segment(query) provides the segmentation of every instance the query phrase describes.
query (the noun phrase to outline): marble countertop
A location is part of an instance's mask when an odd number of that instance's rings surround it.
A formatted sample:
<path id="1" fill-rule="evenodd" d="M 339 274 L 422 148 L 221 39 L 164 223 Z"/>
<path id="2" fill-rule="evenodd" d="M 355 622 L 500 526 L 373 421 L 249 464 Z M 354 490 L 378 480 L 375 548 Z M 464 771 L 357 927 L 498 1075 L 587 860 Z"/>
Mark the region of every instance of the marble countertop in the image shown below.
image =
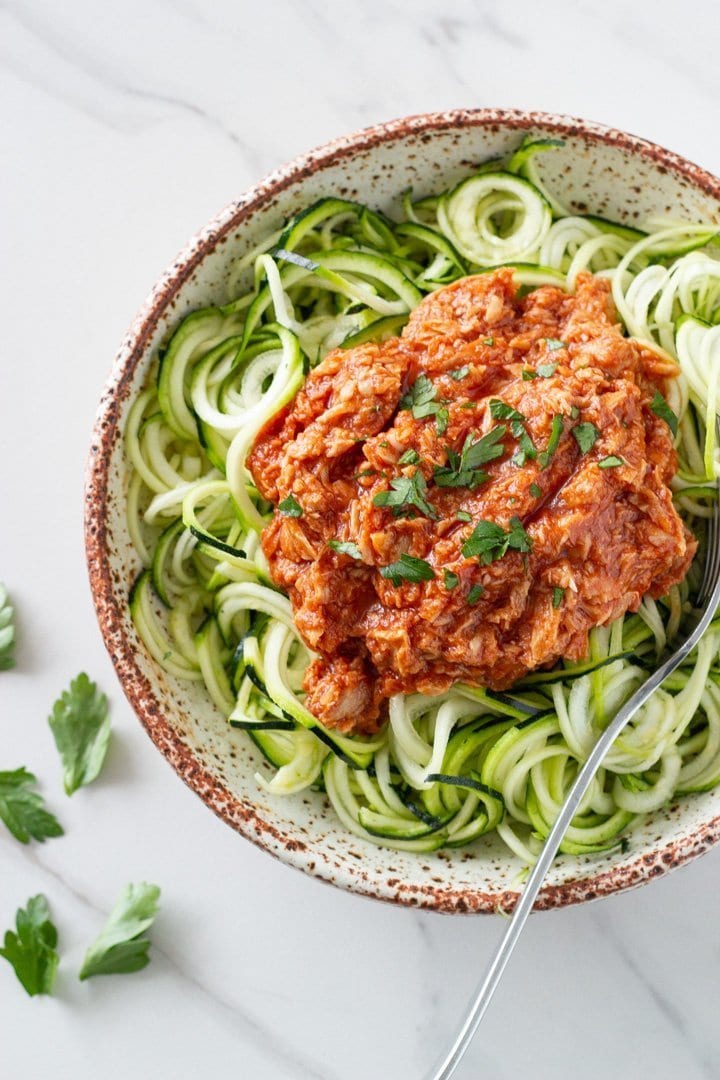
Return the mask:
<path id="1" fill-rule="evenodd" d="M 28 999 L 5 964 L 0 964 L 0 1072 L 10 1080 L 234 1077 L 253 1080 L 417 1080 L 451 1031 L 502 925 L 497 919 L 443 917 L 385 906 L 322 886 L 271 859 L 228 829 L 181 783 L 149 741 L 121 695 L 96 625 L 86 579 L 82 538 L 82 468 L 99 393 L 123 331 L 154 280 L 195 228 L 265 172 L 309 147 L 380 119 L 455 106 L 514 106 L 577 114 L 647 136 L 720 173 L 720 140 L 713 134 L 720 79 L 713 26 L 716 5 L 700 0 L 685 21 L 676 2 L 551 5 L 437 0 L 346 1 L 126 0 L 122 5 L 6 0 L 0 7 L 0 93 L 5 106 L 1 192 L 5 306 L 2 365 L 0 576 L 10 585 L 19 613 L 18 668 L 0 676 L 2 769 L 27 764 L 42 780 L 43 793 L 66 827 L 65 837 L 25 848 L 0 832 L 0 928 L 10 927 L 17 905 L 41 890 L 48 896 L 61 935 L 63 958 L 54 999 Z M 720 948 L 717 931 L 720 851 L 636 893 L 533 918 L 459 1077 L 664 1080 L 708 1080 L 720 1076 Z M 66 799 L 46 717 L 54 697 L 83 668 L 111 695 L 115 737 L 106 771 L 96 784 Z M 143 878 L 163 886 L 150 968 L 139 975 L 79 983 L 73 974 L 123 885 Z"/>

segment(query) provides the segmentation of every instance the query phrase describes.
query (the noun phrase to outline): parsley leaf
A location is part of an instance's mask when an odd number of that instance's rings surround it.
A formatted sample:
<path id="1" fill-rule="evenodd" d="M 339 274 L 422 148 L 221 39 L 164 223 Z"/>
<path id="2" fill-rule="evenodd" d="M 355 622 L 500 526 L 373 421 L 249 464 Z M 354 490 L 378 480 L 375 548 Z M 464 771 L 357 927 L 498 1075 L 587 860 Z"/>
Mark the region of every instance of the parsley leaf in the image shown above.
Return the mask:
<path id="1" fill-rule="evenodd" d="M 537 369 L 537 374 L 541 377 L 546 379 L 551 377 L 557 369 L 558 365 L 557 363 L 540 364 Z"/>
<path id="2" fill-rule="evenodd" d="M 600 433 L 596 426 L 590 422 L 583 422 L 572 428 L 572 433 L 580 449 L 581 453 L 586 454 L 593 446 L 599 437 Z"/>
<path id="3" fill-rule="evenodd" d="M 286 498 L 279 503 L 278 508 L 282 514 L 289 517 L 298 518 L 302 516 L 303 512 L 302 508 L 292 494 L 289 494 Z"/>
<path id="4" fill-rule="evenodd" d="M 443 585 L 449 590 L 454 589 L 459 583 L 459 576 L 455 573 L 446 569 L 443 572 Z"/>
<path id="5" fill-rule="evenodd" d="M 661 393 L 657 390 L 650 405 L 651 410 L 660 418 L 664 420 L 670 428 L 673 436 L 677 436 L 678 424 L 678 417 L 670 407 Z"/>
<path id="6" fill-rule="evenodd" d="M 623 459 L 615 455 L 611 455 L 604 458 L 598 462 L 599 467 L 603 469 L 618 467 L 624 465 L 625 463 Z"/>
<path id="7" fill-rule="evenodd" d="M 538 455 L 537 451 L 528 433 L 523 424 L 518 421 L 511 421 L 511 432 L 518 441 L 519 449 L 513 456 L 511 460 L 514 465 L 518 467 L 523 467 L 527 459 L 536 459 Z"/>
<path id="8" fill-rule="evenodd" d="M 454 371 L 451 371 L 450 374 L 451 378 L 455 381 L 459 381 L 463 379 L 468 375 L 470 370 L 468 365 L 464 365 L 464 366 Z"/>
<path id="9" fill-rule="evenodd" d="M 563 431 L 563 416 L 557 413 L 553 418 L 551 431 L 546 449 L 540 453 L 538 459 L 540 463 L 541 469 L 547 468 L 558 447 Z"/>
<path id="10" fill-rule="evenodd" d="M 476 604 L 485 591 L 484 586 L 477 584 L 470 589 L 466 598 L 467 605 L 472 605 Z"/>
<path id="11" fill-rule="evenodd" d="M 522 369 L 521 376 L 523 381 L 531 381 L 538 377 L 549 378 L 554 374 L 558 366 L 557 363 L 540 364 L 536 371 L 528 369 Z"/>
<path id="12" fill-rule="evenodd" d="M 492 417 L 510 420 L 511 435 L 519 441 L 519 448 L 512 458 L 512 463 L 517 467 L 522 467 L 529 458 L 534 460 L 538 456 L 537 451 L 524 425 L 527 423 L 527 417 L 512 407 L 497 399 L 492 399 L 489 404 Z"/>
<path id="13" fill-rule="evenodd" d="M 540 486 L 535 483 L 532 483 L 529 490 L 532 496 L 536 498 L 542 498 L 544 493 L 543 490 Z"/>
<path id="14" fill-rule="evenodd" d="M 408 449 L 402 454 L 398 460 L 398 464 L 402 465 L 415 464 L 419 463 L 420 457 L 418 453 L 413 449 Z"/>
<path id="15" fill-rule="evenodd" d="M 576 404 L 571 407 L 570 414 L 572 419 L 577 419 L 580 414 L 580 410 Z"/>
<path id="16" fill-rule="evenodd" d="M 7 670 L 15 665 L 13 650 L 15 642 L 14 610 L 9 602 L 6 588 L 0 582 L 0 670 Z"/>
<path id="17" fill-rule="evenodd" d="M 352 541 L 343 542 L 335 540 L 328 540 L 328 547 L 342 554 L 347 555 L 356 560 L 361 560 L 362 556 L 358 546 Z"/>
<path id="18" fill-rule="evenodd" d="M 491 429 L 486 435 L 472 443 L 470 435 L 466 440 L 461 455 L 460 467 L 461 471 L 476 470 L 480 465 L 485 464 L 502 456 L 505 450 L 502 442 L 507 430 L 504 424 Z"/>
<path id="19" fill-rule="evenodd" d="M 59 959 L 56 948 L 58 937 L 57 930 L 50 918 L 50 912 L 46 898 L 40 894 L 29 899 L 25 909 L 19 908 L 16 914 L 16 932 L 7 930 L 4 937 L 4 947 L 0 948 L 0 953 L 12 966 L 19 981 L 30 996 L 52 993 Z"/>
<path id="20" fill-rule="evenodd" d="M 506 425 L 500 425 L 493 428 L 484 436 L 473 442 L 472 435 L 468 435 L 460 455 L 450 448 L 447 449 L 448 465 L 435 468 L 433 478 L 436 485 L 443 487 L 463 487 L 474 488 L 488 479 L 488 475 L 480 466 L 502 456 L 504 452 L 502 441 L 507 432 Z"/>
<path id="21" fill-rule="evenodd" d="M 482 344 L 486 346 L 490 347 L 494 346 L 495 342 L 494 337 L 488 337 L 483 340 Z"/>
<path id="22" fill-rule="evenodd" d="M 504 419 L 522 422 L 526 422 L 527 418 L 511 406 L 498 399 L 492 399 L 489 404 L 491 416 L 495 419 Z"/>
<path id="23" fill-rule="evenodd" d="M 447 408 L 441 407 L 436 414 L 436 429 L 438 435 L 443 435 L 447 430 L 449 419 L 449 413 Z"/>
<path id="24" fill-rule="evenodd" d="M 526 532 L 519 518 L 515 516 L 510 520 L 510 527 L 507 532 L 497 523 L 485 520 L 478 522 L 469 538 L 462 546 L 462 554 L 469 558 L 477 556 L 483 564 L 488 564 L 505 556 L 508 550 L 512 548 L 521 552 L 529 552 L 532 547 L 532 541 Z"/>
<path id="25" fill-rule="evenodd" d="M 80 787 L 93 781 L 99 774 L 103 766 L 110 738 L 110 724 L 107 699 L 85 673 L 81 673 L 54 704 L 49 722 L 63 766 L 65 793 L 70 795 Z"/>
<path id="26" fill-rule="evenodd" d="M 151 942 L 142 936 L 151 925 L 157 913 L 160 890 L 156 885 L 143 883 L 136 885 L 130 884 L 125 887 L 103 930 L 87 951 L 79 976 L 80 980 L 103 974 L 130 973 L 144 968 L 149 962 L 148 951 Z"/>
<path id="27" fill-rule="evenodd" d="M 553 587 L 553 593 L 552 604 L 555 609 L 559 608 L 563 601 L 565 593 L 565 589 L 561 587 Z"/>
<path id="28" fill-rule="evenodd" d="M 401 399 L 399 405 L 400 410 L 410 409 L 414 418 L 419 419 L 437 414 L 441 408 L 441 403 L 435 397 L 436 391 L 434 385 L 425 374 L 421 373 L 407 393 Z"/>
<path id="29" fill-rule="evenodd" d="M 402 553 L 399 560 L 380 569 L 381 576 L 392 581 L 392 585 L 399 586 L 403 579 L 414 583 L 431 580 L 435 577 L 435 572 L 426 560 Z"/>
<path id="30" fill-rule="evenodd" d="M 391 490 L 379 491 L 373 498 L 374 505 L 381 507 L 389 506 L 396 518 L 408 512 L 405 508 L 416 507 L 426 516 L 433 520 L 437 518 L 437 513 L 432 505 L 426 501 L 427 484 L 421 471 L 417 469 L 412 477 L 401 476 L 391 480 Z"/>
<path id="31" fill-rule="evenodd" d="M 567 348 L 567 343 L 561 340 L 552 338 L 545 338 L 546 345 L 549 351 L 554 351 Z"/>
<path id="32" fill-rule="evenodd" d="M 12 771 L 0 772 L 0 817 L 14 837 L 23 843 L 28 843 L 31 837 L 40 842 L 49 837 L 56 837 L 63 834 L 63 829 L 55 817 L 45 809 L 42 797 L 32 790 L 36 783 L 36 777 L 23 767 Z"/>
<path id="33" fill-rule="evenodd" d="M 471 514 L 466 511 L 462 510 L 458 510 L 455 515 L 457 520 L 465 522 L 471 522 L 472 518 Z"/>

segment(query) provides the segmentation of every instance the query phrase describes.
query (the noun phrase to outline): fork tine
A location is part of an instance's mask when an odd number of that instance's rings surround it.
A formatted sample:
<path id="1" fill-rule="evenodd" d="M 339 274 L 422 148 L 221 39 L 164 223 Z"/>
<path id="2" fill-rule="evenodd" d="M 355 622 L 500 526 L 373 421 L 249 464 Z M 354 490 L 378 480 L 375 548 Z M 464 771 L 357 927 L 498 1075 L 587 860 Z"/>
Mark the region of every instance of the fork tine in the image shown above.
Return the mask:
<path id="1" fill-rule="evenodd" d="M 720 576 L 720 489 L 713 505 L 713 512 L 708 522 L 706 540 L 707 547 L 704 570 L 697 596 L 697 605 L 702 608 L 707 603 Z M 720 418 L 715 423 L 719 441 L 720 443 Z M 720 487 L 720 480 L 717 485 Z"/>

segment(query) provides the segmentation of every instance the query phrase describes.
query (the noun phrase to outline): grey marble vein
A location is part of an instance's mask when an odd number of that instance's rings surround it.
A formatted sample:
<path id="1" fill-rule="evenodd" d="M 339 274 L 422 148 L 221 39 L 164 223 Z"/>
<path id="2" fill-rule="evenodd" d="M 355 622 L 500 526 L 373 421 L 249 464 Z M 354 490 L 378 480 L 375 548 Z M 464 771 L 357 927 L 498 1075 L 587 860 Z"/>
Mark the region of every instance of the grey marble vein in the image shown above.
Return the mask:
<path id="1" fill-rule="evenodd" d="M 13 20 L 62 63 L 71 67 L 110 94 L 145 105 L 158 105 L 196 117 L 210 126 L 234 144 L 243 154 L 249 168 L 258 173 L 265 172 L 266 164 L 250 144 L 213 112 L 183 96 L 135 85 L 112 72 L 110 65 L 75 41 L 69 42 L 57 25 L 57 20 L 40 18 L 24 4 L 5 3 L 0 10 Z M 38 55 L 33 64 L 22 63 L 9 43 L 9 35 L 4 34 L 5 45 L 0 44 L 0 61 L 18 77 L 115 130 L 125 130 L 128 125 L 127 117 L 114 117 L 95 95 L 73 92 L 62 77 L 54 77 Z M 146 123 L 157 122 L 158 117 L 147 113 L 135 119 L 129 125 L 131 130 Z"/>
<path id="2" fill-rule="evenodd" d="M 717 1059 L 709 1055 L 692 1038 L 685 1018 L 672 999 L 666 996 L 655 983 L 649 979 L 641 964 L 637 960 L 631 948 L 627 947 L 625 943 L 619 935 L 610 912 L 594 907 L 591 913 L 591 917 L 601 931 L 603 941 L 609 944 L 624 966 L 645 989 L 658 1011 L 672 1028 L 680 1037 L 684 1046 L 707 1080 L 717 1080 Z"/>
<path id="3" fill-rule="evenodd" d="M 249 1039 L 258 1050 L 279 1068 L 278 1079 L 284 1080 L 291 1072 L 294 1080 L 340 1080 L 337 1075 L 305 1055 L 301 1055 L 293 1048 L 282 1043 L 278 1029 L 269 1027 L 241 1010 L 236 1003 L 219 994 L 201 981 L 155 940 L 153 944 L 153 953 L 163 958 L 166 966 L 188 986 L 201 995 L 207 1004 L 225 1014 L 226 1023 L 241 1040 Z M 1 837 L 0 850 L 4 856 L 28 862 L 46 878 L 87 909 L 104 918 L 109 914 L 65 874 L 61 874 L 42 859 L 35 846 L 19 847 L 16 842 Z"/>

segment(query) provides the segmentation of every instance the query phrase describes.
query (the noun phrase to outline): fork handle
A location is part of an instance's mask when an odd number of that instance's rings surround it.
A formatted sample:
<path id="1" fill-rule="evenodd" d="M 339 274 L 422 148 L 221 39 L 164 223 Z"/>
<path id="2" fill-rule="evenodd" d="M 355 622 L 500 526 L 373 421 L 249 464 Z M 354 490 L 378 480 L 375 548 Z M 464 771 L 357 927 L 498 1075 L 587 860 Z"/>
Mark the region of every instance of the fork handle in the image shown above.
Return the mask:
<path id="1" fill-rule="evenodd" d="M 600 736 L 576 778 L 519 897 L 510 921 L 480 984 L 463 1023 L 450 1050 L 437 1068 L 429 1074 L 428 1080 L 449 1080 L 469 1045 L 489 1004 L 536 899 L 546 875 L 556 855 L 565 833 L 608 750 L 620 732 L 663 681 L 691 652 L 711 621 L 720 596 L 720 582 L 717 582 L 702 618 L 695 629 L 682 645 L 648 678 L 628 700 Z"/>

